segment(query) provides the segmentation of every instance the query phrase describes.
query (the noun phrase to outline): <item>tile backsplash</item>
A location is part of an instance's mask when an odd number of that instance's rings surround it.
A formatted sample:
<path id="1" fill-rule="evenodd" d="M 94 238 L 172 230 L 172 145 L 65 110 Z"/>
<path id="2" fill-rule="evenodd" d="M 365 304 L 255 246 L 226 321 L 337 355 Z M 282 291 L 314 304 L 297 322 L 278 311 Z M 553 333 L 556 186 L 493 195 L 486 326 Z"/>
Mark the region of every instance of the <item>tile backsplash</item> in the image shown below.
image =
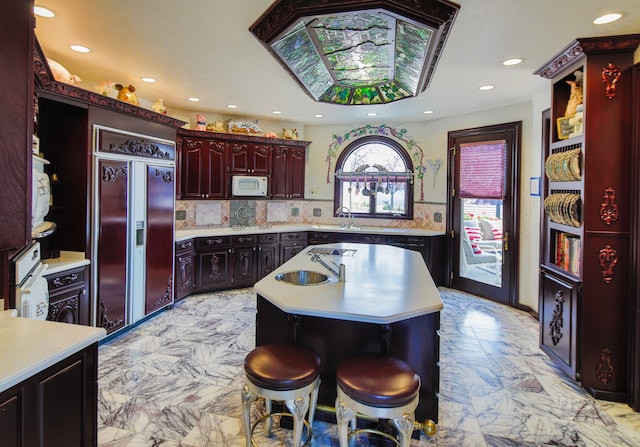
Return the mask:
<path id="1" fill-rule="evenodd" d="M 185 230 L 212 227 L 223 227 L 285 224 L 339 224 L 339 219 L 334 217 L 333 202 L 316 200 L 311 201 L 299 200 L 220 200 L 190 201 L 176 201 L 176 211 L 185 216 L 184 220 L 176 220 L 176 230 Z M 414 203 L 414 220 L 384 219 L 356 219 L 360 225 L 402 228 L 417 228 L 444 231 L 446 218 L 446 204 L 426 203 Z"/>

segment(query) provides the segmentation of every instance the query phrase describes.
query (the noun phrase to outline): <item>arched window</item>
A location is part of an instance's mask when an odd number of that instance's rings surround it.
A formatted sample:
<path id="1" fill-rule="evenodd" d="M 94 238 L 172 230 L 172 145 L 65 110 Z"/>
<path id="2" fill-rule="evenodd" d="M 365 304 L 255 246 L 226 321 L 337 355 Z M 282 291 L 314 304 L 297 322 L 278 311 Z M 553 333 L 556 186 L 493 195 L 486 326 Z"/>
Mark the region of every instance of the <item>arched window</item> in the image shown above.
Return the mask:
<path id="1" fill-rule="evenodd" d="M 380 136 L 365 136 L 349 144 L 337 159 L 335 177 L 334 203 L 337 215 L 348 210 L 353 216 L 361 217 L 407 219 L 413 219 L 413 166 L 410 156 L 402 146 L 392 139 Z"/>

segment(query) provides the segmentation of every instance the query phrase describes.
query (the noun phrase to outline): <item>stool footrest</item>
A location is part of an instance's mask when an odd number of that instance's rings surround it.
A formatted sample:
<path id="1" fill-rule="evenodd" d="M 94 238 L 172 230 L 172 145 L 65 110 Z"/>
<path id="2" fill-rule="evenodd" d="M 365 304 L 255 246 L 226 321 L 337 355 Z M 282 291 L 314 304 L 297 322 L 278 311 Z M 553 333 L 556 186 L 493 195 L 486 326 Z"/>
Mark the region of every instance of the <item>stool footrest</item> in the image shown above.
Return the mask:
<path id="1" fill-rule="evenodd" d="M 254 432 L 257 426 L 266 420 L 277 416 L 282 417 L 284 416 L 293 418 L 295 416 L 291 413 L 287 412 L 276 412 L 274 413 L 269 413 L 262 416 L 254 423 L 251 429 L 251 445 L 254 447 L 259 447 L 254 438 Z M 312 427 L 307 420 L 303 420 L 304 427 L 306 427 L 307 431 L 306 441 L 299 447 L 305 447 L 311 443 L 313 430 Z M 304 438 L 304 434 L 303 432 L 303 440 Z"/>

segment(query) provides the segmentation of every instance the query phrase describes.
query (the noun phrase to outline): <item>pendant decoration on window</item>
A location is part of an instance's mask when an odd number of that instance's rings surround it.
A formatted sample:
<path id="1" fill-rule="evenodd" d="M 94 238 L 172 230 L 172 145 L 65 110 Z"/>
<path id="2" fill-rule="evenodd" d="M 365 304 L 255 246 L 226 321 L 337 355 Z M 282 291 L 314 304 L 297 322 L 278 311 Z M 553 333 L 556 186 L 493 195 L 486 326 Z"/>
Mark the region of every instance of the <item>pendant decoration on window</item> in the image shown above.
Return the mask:
<path id="1" fill-rule="evenodd" d="M 605 189 L 604 196 L 603 195 L 604 201 L 601 205 L 600 212 L 600 217 L 602 221 L 609 225 L 613 222 L 617 221 L 618 217 L 618 206 L 615 202 L 616 196 L 615 190 L 610 187 Z"/>
<path id="2" fill-rule="evenodd" d="M 613 270 L 617 263 L 617 251 L 608 245 L 600 250 L 599 257 L 600 265 L 602 268 L 603 281 L 606 283 L 610 283 L 613 278 Z"/>
<path id="3" fill-rule="evenodd" d="M 563 319 L 564 293 L 562 290 L 557 290 L 555 296 L 555 305 L 551 320 L 549 324 L 549 334 L 551 337 L 552 343 L 556 347 L 562 337 Z"/>
<path id="4" fill-rule="evenodd" d="M 601 352 L 600 357 L 600 361 L 597 367 L 596 372 L 596 377 L 606 386 L 615 379 L 615 369 L 611 362 L 611 353 L 609 348 L 604 348 Z"/>
<path id="5" fill-rule="evenodd" d="M 610 62 L 607 66 L 602 69 L 602 82 L 605 83 L 605 94 L 608 99 L 612 99 L 616 96 L 617 84 L 620 78 L 621 74 L 618 67 L 614 64 Z"/>
<path id="6" fill-rule="evenodd" d="M 424 201 L 424 176 L 428 168 L 423 165 L 424 161 L 424 154 L 419 142 L 407 135 L 407 129 L 402 129 L 383 124 L 378 126 L 372 125 L 367 125 L 349 130 L 338 134 L 334 134 L 330 143 L 326 159 L 328 166 L 326 180 L 327 185 L 331 183 L 331 167 L 332 159 L 337 157 L 343 144 L 347 144 L 351 141 L 364 136 L 371 135 L 378 135 L 388 137 L 392 137 L 404 143 L 404 147 L 411 156 L 414 162 L 414 168 L 416 172 L 416 176 L 420 181 L 420 201 Z"/>

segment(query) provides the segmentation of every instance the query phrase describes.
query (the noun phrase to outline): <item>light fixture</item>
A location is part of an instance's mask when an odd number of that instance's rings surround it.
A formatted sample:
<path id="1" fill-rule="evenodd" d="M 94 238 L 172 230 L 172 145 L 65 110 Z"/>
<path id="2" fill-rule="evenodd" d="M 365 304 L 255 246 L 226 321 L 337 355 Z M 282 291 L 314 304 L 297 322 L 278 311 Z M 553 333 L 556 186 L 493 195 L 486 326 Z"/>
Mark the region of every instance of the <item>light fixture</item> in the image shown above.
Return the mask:
<path id="1" fill-rule="evenodd" d="M 366 116 L 373 117 L 378 115 L 378 114 L 374 112 L 370 112 L 366 114 L 368 115 Z"/>
<path id="2" fill-rule="evenodd" d="M 436 113 L 432 110 L 426 110 L 422 113 L 427 114 L 433 114 Z"/>
<path id="3" fill-rule="evenodd" d="M 91 50 L 87 47 L 83 45 L 75 44 L 70 46 L 70 49 L 76 52 L 81 53 L 89 53 Z"/>
<path id="4" fill-rule="evenodd" d="M 272 114 L 275 115 L 280 115 L 283 113 L 281 112 L 283 111 L 276 110 L 272 111 Z"/>
<path id="5" fill-rule="evenodd" d="M 187 101 L 195 102 L 199 102 L 200 100 L 199 98 L 195 97 L 191 97 L 187 98 L 189 100 Z"/>
<path id="6" fill-rule="evenodd" d="M 158 81 L 154 78 L 150 77 L 142 77 L 140 78 L 143 82 L 150 83 L 154 83 Z"/>
<path id="7" fill-rule="evenodd" d="M 55 17 L 55 13 L 51 10 L 45 7 L 41 6 L 34 6 L 34 14 L 40 17 L 46 18 L 50 18 Z"/>
<path id="8" fill-rule="evenodd" d="M 495 86 L 491 85 L 484 85 L 479 87 L 479 90 L 486 91 L 491 90 L 495 88 Z"/>
<path id="9" fill-rule="evenodd" d="M 325 116 L 322 114 L 314 114 L 314 118 L 322 118 Z"/>
<path id="10" fill-rule="evenodd" d="M 344 105 L 377 104 L 386 103 L 418 95 L 428 87 L 459 8 L 457 4 L 447 0 L 428 0 L 408 2 L 393 0 L 351 0 L 347 2 L 335 0 L 277 0 L 269 8 L 249 29 L 315 101 Z"/>
<path id="11" fill-rule="evenodd" d="M 235 109 L 239 107 L 235 104 L 227 104 L 227 106 L 226 107 L 231 109 Z"/>
<path id="12" fill-rule="evenodd" d="M 594 19 L 593 23 L 598 25 L 611 23 L 616 21 L 620 19 L 621 18 L 623 14 L 621 13 L 610 13 L 601 16 L 595 19 Z"/>
<path id="13" fill-rule="evenodd" d="M 505 60 L 501 63 L 504 65 L 507 66 L 517 65 L 523 62 L 524 59 L 520 58 L 512 58 L 510 59 Z"/>

